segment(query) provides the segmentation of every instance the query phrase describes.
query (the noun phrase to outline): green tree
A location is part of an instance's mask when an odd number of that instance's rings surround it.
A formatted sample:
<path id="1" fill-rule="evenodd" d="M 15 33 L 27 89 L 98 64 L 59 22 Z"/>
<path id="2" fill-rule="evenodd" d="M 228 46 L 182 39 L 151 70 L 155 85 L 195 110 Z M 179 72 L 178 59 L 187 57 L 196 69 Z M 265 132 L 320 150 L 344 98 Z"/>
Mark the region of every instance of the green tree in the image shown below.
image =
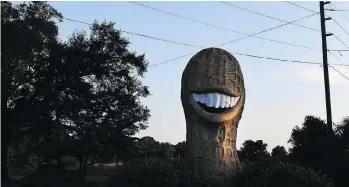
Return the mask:
<path id="1" fill-rule="evenodd" d="M 265 143 L 261 140 L 254 141 L 252 140 L 246 140 L 243 144 L 240 150 L 240 151 L 242 162 L 254 162 L 261 161 L 266 158 L 270 156 L 270 155 L 267 150 L 267 144 Z"/>
<path id="2" fill-rule="evenodd" d="M 285 148 L 282 146 L 276 146 L 276 147 L 272 149 L 271 155 L 274 157 L 276 157 L 280 158 L 285 157 L 287 156 L 287 152 Z"/>
<path id="3" fill-rule="evenodd" d="M 187 147 L 186 141 L 181 141 L 183 142 L 180 142 L 174 146 L 175 150 L 174 156 L 179 158 L 181 160 L 185 159 L 184 158 Z"/>
<path id="4" fill-rule="evenodd" d="M 139 79 L 146 71 L 147 63 L 143 55 L 138 55 L 134 52 L 128 51 L 129 41 L 122 37 L 119 32 L 114 27 L 114 23 L 108 23 L 104 22 L 100 24 L 94 23 L 91 27 L 90 35 L 88 36 L 83 32 L 77 32 L 72 35 L 66 45 L 66 51 L 61 58 L 65 59 L 61 68 L 61 74 L 65 74 L 65 78 L 62 87 L 68 89 L 67 98 L 61 107 L 64 115 L 62 121 L 67 132 L 73 135 L 71 139 L 73 147 L 70 154 L 75 155 L 80 161 L 80 165 L 85 172 L 86 167 L 106 155 L 110 155 L 118 157 L 127 157 L 123 154 L 131 145 L 133 140 L 131 137 L 141 130 L 146 128 L 149 115 L 149 110 L 141 104 L 140 98 L 148 96 L 149 92 L 147 87 L 142 85 Z"/>
<path id="5" fill-rule="evenodd" d="M 349 166 L 349 116 L 346 116 L 338 125 L 337 124 L 335 129 L 337 140 L 336 145 L 332 145 L 336 148 L 337 152 L 333 153 L 335 158 L 336 166 L 334 169 L 335 173 L 336 183 L 339 186 L 348 186 L 349 184 L 349 180 L 347 176 L 346 172 L 341 172 L 346 170 Z"/>
<path id="6" fill-rule="evenodd" d="M 137 154 L 141 157 L 156 157 L 159 155 L 160 147 L 160 143 L 156 141 L 153 137 L 147 136 L 140 138 L 135 142 L 136 144 Z"/>
<path id="7" fill-rule="evenodd" d="M 140 99 L 149 95 L 148 87 L 142 85 L 139 79 L 146 71 L 147 63 L 144 57 L 128 50 L 129 41 L 121 37 L 120 32 L 114 29 L 114 23 L 94 23 L 91 27 L 91 33 L 88 37 L 84 32 L 74 33 L 66 43 L 58 40 L 58 28 L 53 20 L 56 16 L 59 20 L 63 17 L 54 9 L 44 2 L 35 2 L 27 4 L 22 4 L 14 8 L 10 6 L 2 6 L 2 28 L 6 28 L 2 32 L 3 43 L 2 52 L 2 83 L 6 84 L 2 89 L 2 108 L 7 117 L 2 121 L 8 131 L 2 131 L 6 136 L 5 146 L 10 140 L 6 133 L 17 126 L 24 130 L 35 153 L 48 159 L 55 159 L 60 166 L 61 155 L 70 154 L 90 161 L 102 155 L 123 155 L 124 147 L 132 143 L 130 136 L 147 127 L 147 120 L 149 116 L 149 110 L 141 104 Z M 2 164 L 2 168 L 6 170 L 7 164 Z M 82 162 L 85 167 L 86 162 Z"/>
<path id="8" fill-rule="evenodd" d="M 141 138 L 140 138 L 135 142 L 137 151 L 137 153 L 135 153 L 141 157 L 149 157 L 168 158 L 172 158 L 175 154 L 175 146 L 172 145 L 172 144 L 165 142 L 160 142 L 156 141 L 153 137 L 146 136 Z"/>
<path id="9" fill-rule="evenodd" d="M 48 4 L 41 2 L 35 2 L 27 4 L 23 3 L 14 7 L 8 2 L 1 2 L 1 26 L 2 30 L 1 35 L 2 40 L 1 43 L 1 97 L 2 107 L 1 105 L 2 116 L 1 120 L 2 128 L 1 132 L 2 136 L 2 178 L 5 182 L 8 178 L 7 167 L 7 160 L 8 147 L 15 137 L 19 137 L 19 130 L 25 126 L 35 126 L 33 122 L 40 125 L 45 119 L 45 115 L 37 115 L 43 110 L 35 110 L 40 108 L 37 104 L 41 98 L 30 98 L 35 90 L 34 85 L 37 81 L 37 77 L 42 73 L 36 69 L 43 66 L 42 60 L 47 54 L 47 46 L 55 42 L 58 35 L 58 29 L 54 21 L 62 19 L 62 16 Z"/>
<path id="10" fill-rule="evenodd" d="M 329 141 L 329 137 L 327 125 L 324 120 L 313 116 L 306 116 L 304 121 L 301 127 L 296 126 L 292 131 L 290 140 L 289 141 L 292 145 L 290 151 L 293 160 L 300 162 L 303 166 L 308 166 L 321 171 L 329 176 L 335 178 L 335 186 L 349 186 L 349 181 L 345 172 L 341 172 L 349 166 L 348 142 L 349 138 L 349 117 L 345 117 L 339 124 L 335 126 L 335 141 Z"/>
<path id="11" fill-rule="evenodd" d="M 301 127 L 296 126 L 292 131 L 291 136 L 289 142 L 292 146 L 290 149 L 290 151 L 294 160 L 298 161 L 303 165 L 312 167 L 318 170 L 325 170 L 324 162 L 325 163 L 326 156 L 327 130 L 327 126 L 324 120 L 317 117 L 311 116 L 306 116 L 303 123 Z"/>

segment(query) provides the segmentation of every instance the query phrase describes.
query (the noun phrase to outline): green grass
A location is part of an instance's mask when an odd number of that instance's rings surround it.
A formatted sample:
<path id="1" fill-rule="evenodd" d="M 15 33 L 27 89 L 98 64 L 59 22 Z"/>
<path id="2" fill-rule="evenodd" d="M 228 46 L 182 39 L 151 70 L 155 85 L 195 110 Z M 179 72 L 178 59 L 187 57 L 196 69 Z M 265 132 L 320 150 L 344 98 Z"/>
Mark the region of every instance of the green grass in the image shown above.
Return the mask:
<path id="1" fill-rule="evenodd" d="M 112 167 L 98 166 L 91 166 L 87 168 L 85 180 L 89 183 L 88 187 L 108 187 L 108 181 L 110 180 L 110 176 L 114 174 L 115 172 L 119 171 L 119 167 L 117 166 Z M 22 169 L 18 169 L 12 168 L 11 171 L 11 179 L 15 181 L 18 181 L 25 176 L 26 176 L 36 171 L 34 170 Z M 77 172 L 77 167 L 71 168 L 73 167 L 70 167 L 66 169 L 72 170 L 76 170 Z M 19 187 L 14 184 L 9 186 L 7 187 Z"/>
<path id="2" fill-rule="evenodd" d="M 89 176 L 110 176 L 119 171 L 119 167 L 118 166 L 112 167 L 96 166 L 89 166 L 91 167 L 87 168 L 87 172 L 86 175 Z"/>

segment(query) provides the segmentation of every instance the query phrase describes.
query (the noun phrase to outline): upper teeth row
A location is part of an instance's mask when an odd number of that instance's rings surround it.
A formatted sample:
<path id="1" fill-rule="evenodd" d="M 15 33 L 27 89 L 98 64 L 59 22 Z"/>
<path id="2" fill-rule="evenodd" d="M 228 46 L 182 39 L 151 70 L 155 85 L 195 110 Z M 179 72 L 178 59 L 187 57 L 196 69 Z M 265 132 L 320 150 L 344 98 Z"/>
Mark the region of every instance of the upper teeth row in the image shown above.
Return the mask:
<path id="1" fill-rule="evenodd" d="M 192 94 L 195 101 L 200 103 L 204 104 L 209 107 L 222 108 L 229 108 L 235 106 L 239 99 L 239 97 L 231 97 L 223 94 L 217 93 L 206 93 L 202 94 Z"/>

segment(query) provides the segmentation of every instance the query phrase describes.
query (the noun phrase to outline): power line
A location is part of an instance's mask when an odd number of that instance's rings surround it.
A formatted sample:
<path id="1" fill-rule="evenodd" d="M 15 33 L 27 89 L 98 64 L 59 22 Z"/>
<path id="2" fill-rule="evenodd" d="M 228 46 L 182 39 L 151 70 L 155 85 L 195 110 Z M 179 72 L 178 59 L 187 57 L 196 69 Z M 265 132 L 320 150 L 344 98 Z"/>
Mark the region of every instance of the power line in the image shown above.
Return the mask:
<path id="1" fill-rule="evenodd" d="M 248 54 L 236 53 L 232 53 L 232 54 L 244 56 L 255 58 L 265 59 L 270 60 L 278 61 L 287 62 L 295 63 L 308 64 L 317 65 L 321 65 L 321 63 L 317 62 L 305 61 L 293 60 L 283 59 L 271 57 L 260 56 Z M 349 65 L 348 66 L 349 68 Z"/>
<path id="2" fill-rule="evenodd" d="M 349 21 L 349 18 L 342 12 L 340 12 L 341 15 Z M 332 6 L 336 9 L 339 9 L 333 4 L 332 2 Z"/>
<path id="3" fill-rule="evenodd" d="M 160 38 L 152 36 L 141 34 L 137 33 L 124 30 L 117 30 L 120 32 L 129 34 L 139 36 L 148 38 L 161 41 L 170 43 L 182 45 L 192 47 L 201 48 L 203 47 L 198 46 L 185 43 L 181 42 L 178 42 L 170 40 Z M 69 21 L 83 24 L 91 26 L 94 24 L 89 23 L 76 20 L 68 18 L 62 18 Z"/>
<path id="4" fill-rule="evenodd" d="M 345 46 L 347 46 L 345 47 L 349 49 L 349 46 L 343 42 L 340 38 L 333 34 L 334 37 L 338 40 Z"/>
<path id="5" fill-rule="evenodd" d="M 305 64 L 318 65 L 322 66 L 322 63 L 318 62 L 305 61 L 293 60 L 283 59 L 271 57 L 260 56 L 248 54 L 238 53 L 233 53 L 231 54 L 245 56 L 255 58 L 271 60 L 276 61 L 287 62 L 292 63 Z M 333 65 L 349 67 L 349 65 L 343 64 L 330 64 L 332 65 L 328 65 L 332 68 L 338 73 L 345 78 L 349 80 L 347 76 L 346 76 L 338 70 L 337 69 L 333 67 Z M 161 64 L 160 62 L 159 64 L 155 64 L 148 67 L 153 67 Z M 183 55 L 185 56 L 179 57 L 180 58 L 184 57 L 187 56 L 189 55 Z M 168 62 L 175 60 L 176 59 L 171 59 L 173 60 L 169 60 Z M 194 54 L 196 53 L 191 53 Z"/>
<path id="6" fill-rule="evenodd" d="M 288 3 L 298 7 L 314 13 L 315 12 L 317 12 L 310 9 L 306 8 L 305 8 L 301 6 L 294 3 L 288 2 L 286 3 Z M 349 49 L 349 46 L 343 42 L 340 38 L 333 34 L 334 37 L 339 41 L 347 48 Z M 337 22 L 332 18 L 333 21 L 340 27 L 348 34 L 348 32 Z"/>
<path id="7" fill-rule="evenodd" d="M 327 51 L 334 51 L 341 52 L 345 52 L 349 51 L 349 49 L 347 50 L 334 50 L 332 49 Z"/>
<path id="8" fill-rule="evenodd" d="M 154 64 L 149 66 L 150 68 L 161 65 L 167 63 L 180 59 L 191 55 L 193 55 L 197 52 L 193 52 L 193 53 L 188 54 L 173 58 L 169 60 L 164 61 L 159 63 Z"/>
<path id="9" fill-rule="evenodd" d="M 220 44 L 214 47 L 218 47 L 231 43 L 248 38 L 252 36 L 267 32 L 273 30 L 287 25 L 313 16 L 318 14 L 319 13 L 315 13 L 310 15 L 309 15 L 292 21 L 284 24 L 282 24 L 278 26 L 267 29 L 253 34 L 243 37 L 227 42 Z M 157 66 L 161 64 L 163 64 L 174 61 L 175 60 L 180 59 L 194 54 L 197 52 L 192 53 L 188 54 L 173 58 L 173 59 L 168 60 L 155 64 L 154 64 L 148 67 L 150 67 Z"/>
<path id="10" fill-rule="evenodd" d="M 345 30 L 333 17 L 332 20 L 333 22 L 334 20 L 334 23 L 340 27 L 347 35 L 349 35 L 348 31 Z"/>
<path id="11" fill-rule="evenodd" d="M 288 3 L 302 9 L 312 12 L 313 13 L 315 13 L 318 12 L 304 7 L 295 3 L 287 1 L 285 2 Z"/>
<path id="12" fill-rule="evenodd" d="M 156 37 L 143 34 L 132 32 L 119 29 L 121 30 L 117 30 L 120 32 L 129 34 L 143 37 L 152 39 L 169 43 L 177 44 L 185 46 L 200 48 L 204 48 L 202 47 L 185 43 L 161 38 Z M 74 22 L 91 26 L 93 26 L 93 24 L 82 21 L 69 18 L 64 17 L 62 18 L 68 21 Z M 36 13 L 42 13 L 40 12 L 28 9 L 28 11 L 30 11 Z M 0 5 L 3 6 L 11 6 L 9 5 Z"/>
<path id="13" fill-rule="evenodd" d="M 322 63 L 318 62 L 307 61 L 293 60 L 283 59 L 272 57 L 261 56 L 248 54 L 240 53 L 231 53 L 237 55 L 250 57 L 255 58 L 271 60 L 278 61 L 294 63 L 305 64 L 318 65 L 322 65 Z M 162 62 L 164 63 L 179 59 L 187 56 L 195 54 L 196 53 L 193 53 L 185 55 L 166 61 Z M 349 67 L 349 65 L 345 64 L 330 64 L 333 65 L 340 66 Z M 148 67 L 151 67 L 157 66 L 163 63 L 157 63 L 159 64 L 155 64 Z"/>
<path id="14" fill-rule="evenodd" d="M 137 5 L 140 6 L 156 11 L 169 15 L 183 19 L 184 19 L 201 24 L 214 28 L 230 32 L 248 36 L 250 34 L 226 28 L 209 23 L 199 20 L 191 18 L 174 13 L 166 11 L 156 8 L 146 5 L 142 4 L 138 2 L 131 1 L 129 2 Z M 251 36 L 255 38 L 256 38 L 273 42 L 281 44 L 289 45 L 291 46 L 304 48 L 314 50 L 320 50 L 322 49 L 309 47 L 308 46 L 300 45 L 282 41 L 275 40 L 273 39 L 256 36 Z"/>
<path id="15" fill-rule="evenodd" d="M 349 34 L 337 21 L 336 21 L 333 17 L 332 19 L 336 25 L 337 24 L 348 36 Z M 332 8 L 331 4 L 328 5 Z"/>
<path id="16" fill-rule="evenodd" d="M 170 43 L 177 44 L 185 46 L 200 48 L 205 48 L 205 47 L 189 44 L 183 42 L 179 42 L 167 39 L 160 38 L 143 34 L 132 32 L 119 29 L 121 30 L 117 30 L 120 32 L 129 34 L 139 36 L 156 40 Z M 320 50 L 322 49 L 307 47 L 309 46 L 304 46 L 290 43 L 281 41 L 274 40 L 272 39 L 255 36 L 250 34 L 244 33 L 237 31 L 231 30 L 229 31 L 235 32 L 241 34 L 246 35 L 249 37 L 253 37 L 265 40 L 268 40 L 277 43 L 288 45 L 296 47 L 304 48 L 314 50 Z M 93 24 L 82 21 L 64 17 L 62 18 L 65 19 L 65 20 L 78 23 L 87 25 L 92 26 Z M 37 11 L 27 9 L 30 11 L 36 13 L 42 13 Z M 330 50 L 333 51 L 349 51 L 349 50 Z M 130 2 L 137 4 L 141 6 L 146 6 L 135 2 Z M 226 30 L 230 30 L 221 27 L 217 27 Z M 3 6 L 11 6 L 9 5 L 0 5 Z M 149 7 L 147 6 L 149 8 L 154 9 L 153 7 Z M 192 19 L 190 18 L 189 18 L 187 19 Z"/>
<path id="17" fill-rule="evenodd" d="M 265 59 L 270 60 L 286 62 L 297 63 L 304 64 L 321 65 L 321 63 L 315 62 L 306 61 L 292 60 L 283 59 L 271 57 L 260 56 L 248 54 L 238 53 L 232 53 L 232 54 L 245 56 L 255 58 Z M 315 15 L 318 14 L 317 12 L 316 14 L 310 15 L 281 25 L 253 34 L 228 42 L 218 45 L 216 47 L 224 45 L 253 36 L 259 34 L 278 28 L 292 23 Z M 184 43 L 178 42 L 173 41 L 159 38 L 132 32 L 120 30 L 120 32 L 136 35 L 153 39 L 167 42 L 172 43 L 198 48 L 204 48 L 199 46 Z M 191 53 L 186 55 L 185 55 L 162 62 L 157 64 L 151 65 L 148 67 L 153 67 L 161 64 L 169 62 L 186 57 L 187 56 L 195 54 L 196 53 Z M 92 26 L 93 24 L 81 21 L 63 17 L 63 19 L 70 21 L 87 25 Z M 331 67 L 344 77 L 349 80 L 346 76 L 332 66 L 329 67 Z M 330 65 L 344 66 L 349 67 L 349 65 L 341 64 L 332 64 Z M 37 13 L 41 12 L 30 10 L 29 9 L 27 10 L 33 12 Z M 9 5 L 0 5 L 3 6 L 11 6 Z M 334 51 L 338 51 L 340 50 L 336 50 Z"/>
<path id="18" fill-rule="evenodd" d="M 289 22 L 278 18 L 277 18 L 267 15 L 254 11 L 241 7 L 237 5 L 232 4 L 228 2 L 221 1 L 221 3 L 223 3 L 230 6 L 246 11 L 252 13 L 265 17 L 282 22 L 286 23 Z M 313 28 L 302 25 L 297 24 L 293 23 L 291 24 L 293 25 L 304 28 L 320 32 L 320 30 L 318 29 Z M 316 13 L 318 13 L 317 11 Z"/>
<path id="19" fill-rule="evenodd" d="M 342 73 L 334 67 L 330 65 L 328 66 L 331 67 L 333 69 L 342 76 L 348 80 L 349 80 L 349 78 Z"/>
<path id="20" fill-rule="evenodd" d="M 341 59 L 336 57 L 331 51 L 329 51 L 327 52 L 337 60 L 341 62 L 343 63 L 341 64 L 345 64 Z"/>
<path id="21" fill-rule="evenodd" d="M 299 21 L 313 16 L 319 14 L 317 13 L 313 14 L 312 14 L 298 19 L 293 21 L 291 21 L 281 25 L 267 29 L 260 32 L 255 33 L 241 38 L 239 38 L 235 40 L 231 41 L 215 46 L 216 47 L 222 46 L 227 44 L 235 42 L 246 38 L 254 36 L 260 34 L 271 31 L 272 30 L 288 25 Z"/>
<path id="22" fill-rule="evenodd" d="M 344 12 L 348 11 L 349 11 L 349 10 L 345 10 L 331 9 L 326 9 L 324 10 L 331 11 L 342 11 L 340 12 L 346 11 Z"/>
<path id="23" fill-rule="evenodd" d="M 282 59 L 270 57 L 259 56 L 247 54 L 235 53 L 231 53 L 237 55 L 241 55 L 250 57 L 264 59 L 278 61 L 294 63 L 307 64 L 318 65 L 322 65 L 322 63 L 316 62 L 304 61 L 294 60 Z M 341 64 L 332 64 L 328 66 L 330 66 L 331 67 L 341 75 L 345 78 L 349 80 L 349 78 L 342 73 L 338 70 L 332 66 L 331 65 L 340 65 L 349 67 L 349 65 Z"/>

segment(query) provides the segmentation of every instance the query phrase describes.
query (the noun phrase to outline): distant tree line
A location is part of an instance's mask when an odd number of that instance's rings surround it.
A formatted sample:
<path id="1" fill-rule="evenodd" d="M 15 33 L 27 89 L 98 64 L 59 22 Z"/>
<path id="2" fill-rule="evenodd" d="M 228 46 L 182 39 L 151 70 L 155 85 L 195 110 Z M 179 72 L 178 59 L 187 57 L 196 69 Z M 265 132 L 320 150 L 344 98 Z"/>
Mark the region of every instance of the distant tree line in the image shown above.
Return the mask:
<path id="1" fill-rule="evenodd" d="M 306 167 L 310 167 L 327 175 L 335 179 L 336 179 L 336 186 L 345 186 L 349 185 L 348 173 L 345 169 L 349 167 L 349 116 L 344 118 L 340 123 L 334 125 L 334 129 L 335 137 L 334 141 L 330 141 L 327 125 L 324 120 L 313 116 L 306 116 L 302 125 L 293 128 L 289 141 L 291 146 L 288 152 L 283 146 L 277 146 L 272 149 L 271 154 L 267 150 L 267 144 L 262 141 L 264 140 L 246 140 L 238 151 L 239 159 L 243 164 L 247 164 L 270 160 L 271 161 L 296 162 Z M 149 156 L 153 156 L 162 158 L 170 156 L 183 159 L 185 155 L 185 142 L 181 142 L 176 145 L 172 145 L 155 141 L 152 137 L 143 137 L 137 141 L 140 144 L 139 149 L 143 154 L 139 154 L 137 155 Z M 332 148 L 328 150 L 328 144 Z"/>

